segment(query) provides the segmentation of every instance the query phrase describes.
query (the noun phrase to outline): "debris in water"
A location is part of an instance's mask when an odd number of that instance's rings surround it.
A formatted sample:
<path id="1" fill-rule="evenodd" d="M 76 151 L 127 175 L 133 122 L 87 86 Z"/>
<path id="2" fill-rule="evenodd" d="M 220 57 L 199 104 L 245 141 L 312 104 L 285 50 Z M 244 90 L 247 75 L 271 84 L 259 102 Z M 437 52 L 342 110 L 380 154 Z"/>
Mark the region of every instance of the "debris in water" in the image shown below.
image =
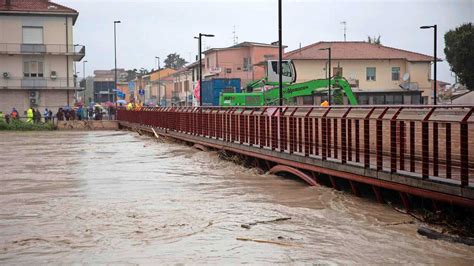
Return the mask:
<path id="1" fill-rule="evenodd" d="M 281 217 L 283 218 L 272 219 L 274 220 L 260 221 L 256 221 L 251 223 L 245 224 L 241 224 L 241 227 L 246 229 L 250 229 L 252 225 L 263 224 L 274 222 L 284 221 L 289 220 L 292 218 L 290 217 Z"/>
<path id="2" fill-rule="evenodd" d="M 436 231 L 426 227 L 421 227 L 417 230 L 418 234 L 425 236 L 430 239 L 441 240 L 443 240 L 455 243 L 460 243 L 471 246 L 474 246 L 474 238 L 467 237 L 463 238 L 463 237 L 447 235 Z"/>
<path id="3" fill-rule="evenodd" d="M 268 240 L 254 239 L 242 237 L 237 237 L 236 239 L 240 241 L 250 241 L 259 243 L 263 243 L 274 244 L 284 246 L 294 246 L 294 245 L 287 243 L 280 242 Z"/>

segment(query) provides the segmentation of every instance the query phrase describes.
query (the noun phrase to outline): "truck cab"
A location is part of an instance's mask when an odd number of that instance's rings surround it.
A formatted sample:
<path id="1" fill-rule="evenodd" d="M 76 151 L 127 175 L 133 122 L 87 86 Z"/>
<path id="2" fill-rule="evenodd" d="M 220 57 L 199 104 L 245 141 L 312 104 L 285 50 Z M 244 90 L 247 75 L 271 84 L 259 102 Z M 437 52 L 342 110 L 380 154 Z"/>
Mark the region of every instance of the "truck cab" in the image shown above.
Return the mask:
<path id="1" fill-rule="evenodd" d="M 294 83 L 296 80 L 296 71 L 293 62 L 290 60 L 282 60 L 282 82 L 285 83 Z M 274 82 L 277 83 L 279 82 L 279 75 L 278 60 L 267 60 L 266 63 L 265 68 L 266 72 L 267 82 L 272 83 Z"/>

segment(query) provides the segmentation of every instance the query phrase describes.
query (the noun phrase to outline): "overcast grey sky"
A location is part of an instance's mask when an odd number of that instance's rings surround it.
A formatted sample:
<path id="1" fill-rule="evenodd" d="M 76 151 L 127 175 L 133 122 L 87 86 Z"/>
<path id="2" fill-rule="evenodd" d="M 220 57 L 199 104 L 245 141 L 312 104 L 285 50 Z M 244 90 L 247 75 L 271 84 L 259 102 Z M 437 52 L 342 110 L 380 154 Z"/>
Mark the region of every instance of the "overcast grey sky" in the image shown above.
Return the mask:
<path id="1" fill-rule="evenodd" d="M 238 41 L 252 41 L 269 43 L 278 39 L 277 17 L 278 13 L 277 0 L 189 0 L 185 1 L 161 0 L 135 0 L 123 1 L 101 0 L 56 0 L 56 2 L 78 10 L 79 16 L 74 29 L 74 42 L 86 45 L 86 72 L 89 76 L 94 69 L 112 69 L 114 65 L 113 42 L 113 20 L 119 20 L 123 22 L 117 26 L 118 67 L 138 69 L 142 67 L 150 69 L 155 67 L 155 56 L 160 56 L 163 60 L 168 53 L 177 52 L 188 61 L 197 55 L 197 40 L 193 39 L 199 32 L 216 34 L 215 38 L 205 39 L 204 47 L 225 47 L 233 44 L 233 28 L 235 24 Z M 388 1 L 345 1 L 315 0 L 297 1 L 283 1 L 283 43 L 288 46 L 287 51 L 319 41 L 343 41 L 343 27 L 339 22 L 347 20 L 347 41 L 367 40 L 367 35 L 381 35 L 382 45 L 433 55 L 433 30 L 420 30 L 418 26 L 438 24 L 438 57 L 444 60 L 444 33 L 463 23 L 472 22 L 474 17 L 474 0 Z M 454 81 L 447 63 L 443 62 L 439 65 L 438 79 L 450 82 Z M 82 72 L 82 62 L 77 69 Z"/>

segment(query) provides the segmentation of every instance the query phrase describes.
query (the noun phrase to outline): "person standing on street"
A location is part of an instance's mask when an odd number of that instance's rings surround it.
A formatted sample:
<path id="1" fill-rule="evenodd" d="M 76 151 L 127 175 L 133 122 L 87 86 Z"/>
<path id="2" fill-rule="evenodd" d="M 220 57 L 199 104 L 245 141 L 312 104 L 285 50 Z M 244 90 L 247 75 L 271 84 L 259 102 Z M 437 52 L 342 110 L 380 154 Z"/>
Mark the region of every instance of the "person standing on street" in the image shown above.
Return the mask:
<path id="1" fill-rule="evenodd" d="M 35 110 L 35 116 L 34 114 L 35 119 L 34 122 L 39 124 L 40 122 L 41 124 L 41 113 L 38 108 Z"/>
<path id="2" fill-rule="evenodd" d="M 34 119 L 34 111 L 32 107 L 30 107 L 27 111 L 27 123 L 33 123 Z"/>
<path id="3" fill-rule="evenodd" d="M 19 114 L 17 110 L 15 109 L 17 108 L 13 108 L 11 113 L 10 115 L 13 120 L 15 120 L 19 118 Z"/>
<path id="4" fill-rule="evenodd" d="M 48 109 L 46 108 L 45 107 L 44 116 L 45 122 L 48 122 L 50 118 Z"/>

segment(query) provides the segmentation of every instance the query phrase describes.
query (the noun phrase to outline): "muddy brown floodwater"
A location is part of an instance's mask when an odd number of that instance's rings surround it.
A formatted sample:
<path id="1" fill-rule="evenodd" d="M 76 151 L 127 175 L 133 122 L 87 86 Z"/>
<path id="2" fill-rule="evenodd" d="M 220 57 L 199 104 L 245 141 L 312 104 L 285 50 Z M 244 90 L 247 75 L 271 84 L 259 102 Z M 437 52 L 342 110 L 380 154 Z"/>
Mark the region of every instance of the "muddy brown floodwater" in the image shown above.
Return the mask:
<path id="1" fill-rule="evenodd" d="M 278 263 L 301 264 L 321 263 L 366 264 L 407 263 L 474 264 L 474 247 L 427 239 L 415 233 L 420 223 L 407 223 L 413 219 L 397 212 L 387 206 L 322 187 L 309 187 L 300 181 L 260 173 L 219 159 L 216 153 L 205 153 L 183 145 L 171 143 L 160 143 L 151 138 L 128 132 L 90 132 L 0 133 L 0 264 L 77 263 L 136 263 L 233 264 L 240 263 L 263 264 Z M 257 224 L 246 230 L 241 225 L 291 216 L 290 220 Z M 247 238 L 268 241 L 264 242 L 241 241 L 236 238 Z"/>

